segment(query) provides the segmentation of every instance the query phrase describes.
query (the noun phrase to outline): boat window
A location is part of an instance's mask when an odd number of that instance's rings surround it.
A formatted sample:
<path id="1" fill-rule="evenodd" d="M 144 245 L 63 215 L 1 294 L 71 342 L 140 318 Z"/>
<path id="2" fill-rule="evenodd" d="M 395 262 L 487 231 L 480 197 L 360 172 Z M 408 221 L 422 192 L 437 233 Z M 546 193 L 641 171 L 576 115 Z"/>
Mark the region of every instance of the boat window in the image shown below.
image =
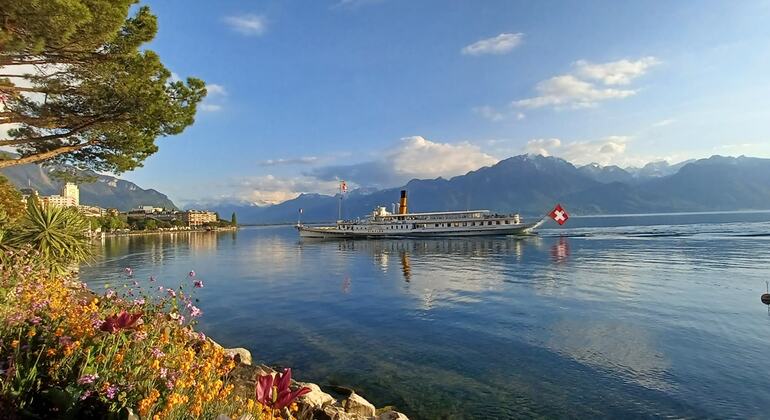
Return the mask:
<path id="1" fill-rule="evenodd" d="M 500 225 L 500 221 L 499 220 L 495 222 L 497 223 L 495 224 Z"/>

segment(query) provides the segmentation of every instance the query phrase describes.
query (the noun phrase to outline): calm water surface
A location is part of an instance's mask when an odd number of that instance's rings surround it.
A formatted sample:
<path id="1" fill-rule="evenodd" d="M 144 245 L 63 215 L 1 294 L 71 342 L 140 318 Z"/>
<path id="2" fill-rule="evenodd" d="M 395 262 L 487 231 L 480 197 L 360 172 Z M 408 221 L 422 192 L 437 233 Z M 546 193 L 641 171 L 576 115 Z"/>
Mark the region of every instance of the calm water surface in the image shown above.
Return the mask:
<path id="1" fill-rule="evenodd" d="M 570 219 L 570 229 L 544 229 L 538 237 L 524 238 L 301 242 L 291 227 L 245 228 L 236 233 L 184 233 L 106 239 L 96 262 L 82 269 L 82 277 L 96 289 L 128 282 L 121 270 L 131 266 L 138 281 L 155 275 L 165 287 L 190 283 L 185 274 L 194 268 L 206 286 L 197 292 L 204 315 L 200 327 L 226 346 L 247 346 L 259 362 L 294 367 L 297 377 L 319 383 L 351 386 L 378 406 L 393 405 L 413 418 L 633 417 L 764 418 L 770 405 L 770 315 L 759 299 L 770 276 L 770 213 L 647 216 Z"/>

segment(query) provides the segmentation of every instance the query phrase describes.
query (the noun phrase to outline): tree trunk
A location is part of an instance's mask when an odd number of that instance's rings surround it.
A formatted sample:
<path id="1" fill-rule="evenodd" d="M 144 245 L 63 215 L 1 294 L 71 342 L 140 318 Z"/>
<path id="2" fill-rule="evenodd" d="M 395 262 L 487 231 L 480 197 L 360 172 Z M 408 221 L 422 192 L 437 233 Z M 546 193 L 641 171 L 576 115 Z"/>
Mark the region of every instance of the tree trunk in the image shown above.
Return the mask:
<path id="1" fill-rule="evenodd" d="M 20 165 L 32 163 L 36 163 L 50 159 L 60 155 L 72 152 L 80 149 L 86 146 L 90 145 L 90 142 L 77 145 L 69 146 L 65 146 L 45 152 L 17 159 L 0 160 L 0 169 Z"/>

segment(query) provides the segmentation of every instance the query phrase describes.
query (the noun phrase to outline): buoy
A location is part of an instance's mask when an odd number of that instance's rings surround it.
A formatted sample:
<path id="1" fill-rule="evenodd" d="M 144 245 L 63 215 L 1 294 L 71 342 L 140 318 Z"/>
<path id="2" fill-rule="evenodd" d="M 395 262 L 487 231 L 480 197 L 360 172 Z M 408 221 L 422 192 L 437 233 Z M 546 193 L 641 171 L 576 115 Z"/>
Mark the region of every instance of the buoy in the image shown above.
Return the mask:
<path id="1" fill-rule="evenodd" d="M 770 285 L 766 280 L 766 293 L 761 295 L 761 302 L 766 305 L 770 305 Z"/>

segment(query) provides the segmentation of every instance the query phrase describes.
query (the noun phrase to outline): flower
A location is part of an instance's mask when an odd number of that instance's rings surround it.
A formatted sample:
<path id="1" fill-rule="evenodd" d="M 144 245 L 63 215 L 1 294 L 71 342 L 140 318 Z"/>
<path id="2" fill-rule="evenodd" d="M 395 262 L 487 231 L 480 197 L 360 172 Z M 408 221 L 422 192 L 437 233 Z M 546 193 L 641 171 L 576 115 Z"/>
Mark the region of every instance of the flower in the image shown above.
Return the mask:
<path id="1" fill-rule="evenodd" d="M 202 315 L 202 311 L 197 307 L 195 306 L 191 306 L 190 311 L 190 316 L 194 318 Z"/>
<path id="2" fill-rule="evenodd" d="M 138 312 L 134 314 L 129 314 L 124 309 L 119 314 L 110 316 L 106 318 L 99 328 L 102 331 L 113 333 L 123 329 L 134 329 L 143 323 L 142 316 L 142 312 Z"/>
<path id="3" fill-rule="evenodd" d="M 146 339 L 148 335 L 146 332 L 142 331 L 137 331 L 133 334 L 136 341 L 142 341 Z"/>
<path id="4" fill-rule="evenodd" d="M 171 297 L 176 297 L 176 293 L 172 288 L 171 290 L 170 288 L 166 290 L 168 295 Z"/>
<path id="5" fill-rule="evenodd" d="M 90 390 L 88 390 L 84 392 L 79 399 L 82 401 L 87 399 L 88 398 L 92 395 L 92 391 Z"/>
<path id="6" fill-rule="evenodd" d="M 159 358 L 165 356 L 165 355 L 159 348 L 155 347 L 151 350 L 151 354 L 152 354 L 154 358 Z"/>
<path id="7" fill-rule="evenodd" d="M 290 405 L 297 398 L 312 391 L 307 387 L 303 387 L 292 391 L 290 390 L 291 378 L 291 368 L 286 368 L 283 373 L 278 373 L 274 376 L 269 374 L 258 377 L 256 384 L 256 398 L 258 402 L 274 410 L 280 410 Z"/>
<path id="8" fill-rule="evenodd" d="M 195 271 L 193 270 L 191 270 L 188 274 L 189 277 L 195 277 L 196 275 Z"/>
<path id="9" fill-rule="evenodd" d="M 145 304 L 145 299 L 143 298 L 139 299 L 137 299 L 133 301 L 133 304 L 139 306 L 141 306 Z"/>
<path id="10" fill-rule="evenodd" d="M 107 388 L 106 393 L 106 397 L 111 400 L 114 399 L 115 396 L 118 390 L 118 387 L 115 385 L 111 385 Z"/>
<path id="11" fill-rule="evenodd" d="M 203 281 L 199 280 L 195 280 L 193 283 L 194 287 L 197 288 L 203 288 Z"/>
<path id="12" fill-rule="evenodd" d="M 105 298 L 110 299 L 116 296 L 116 292 L 115 291 L 110 289 L 110 290 L 107 291 L 105 295 Z"/>
<path id="13" fill-rule="evenodd" d="M 91 384 L 95 382 L 95 381 L 99 376 L 96 374 L 88 374 L 80 377 L 77 381 L 78 384 L 81 385 Z"/>
<path id="14" fill-rule="evenodd" d="M 132 268 L 128 267 L 127 267 L 125 268 L 124 269 L 124 273 L 128 276 L 130 277 L 133 276 L 133 272 Z"/>

